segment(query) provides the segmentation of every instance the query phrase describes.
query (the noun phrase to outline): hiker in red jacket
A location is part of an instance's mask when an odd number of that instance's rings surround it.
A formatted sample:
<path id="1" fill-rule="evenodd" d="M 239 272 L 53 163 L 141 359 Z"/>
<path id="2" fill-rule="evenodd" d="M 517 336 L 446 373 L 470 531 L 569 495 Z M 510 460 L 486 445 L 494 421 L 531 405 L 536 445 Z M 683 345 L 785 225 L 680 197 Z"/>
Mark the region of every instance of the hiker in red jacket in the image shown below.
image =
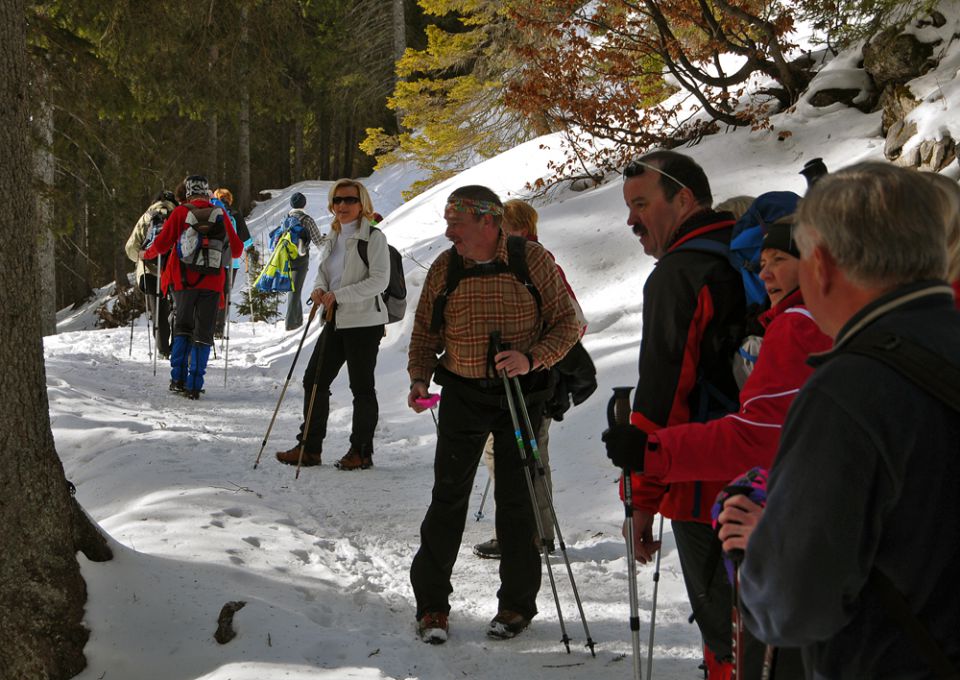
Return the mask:
<path id="1" fill-rule="evenodd" d="M 214 339 L 214 327 L 218 308 L 224 306 L 225 267 L 230 267 L 231 257 L 239 258 L 244 247 L 224 210 L 209 202 L 210 190 L 206 177 L 195 175 L 186 178 L 182 185 L 186 200 L 170 214 L 157 238 L 140 256 L 147 261 L 163 253 L 165 265 L 160 282 L 165 294 L 172 287 L 175 306 L 174 337 L 170 355 L 171 369 L 170 391 L 184 393 L 189 399 L 198 399 L 203 387 L 205 370 Z"/>
<path id="2" fill-rule="evenodd" d="M 832 340 L 821 331 L 806 308 L 799 287 L 799 254 L 792 236 L 792 215 L 768 227 L 764 236 L 760 276 L 766 287 L 772 307 L 758 319 L 765 330 L 756 365 L 740 392 L 740 411 L 705 423 L 692 423 L 665 428 L 649 434 L 645 449 L 639 452 L 634 469 L 659 482 L 667 484 L 695 480 L 716 480 L 726 482 L 755 466 L 769 468 L 772 464 L 788 408 L 814 369 L 806 363 L 809 355 L 826 351 L 832 347 Z"/>

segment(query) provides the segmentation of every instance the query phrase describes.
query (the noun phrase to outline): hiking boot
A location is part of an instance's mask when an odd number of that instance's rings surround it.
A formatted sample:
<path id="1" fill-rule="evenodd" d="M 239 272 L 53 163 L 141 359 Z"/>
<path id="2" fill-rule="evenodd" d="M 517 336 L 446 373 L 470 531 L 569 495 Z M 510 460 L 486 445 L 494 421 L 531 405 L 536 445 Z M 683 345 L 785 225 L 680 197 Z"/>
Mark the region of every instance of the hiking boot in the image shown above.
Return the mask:
<path id="1" fill-rule="evenodd" d="M 300 460 L 300 445 L 298 444 L 288 450 L 276 453 L 276 457 L 279 462 L 290 465 L 297 465 L 300 461 L 300 465 L 304 467 L 321 465 L 321 452 L 312 452 L 308 450 L 304 450 L 302 462 Z"/>
<path id="2" fill-rule="evenodd" d="M 358 469 L 367 469 L 373 466 L 372 459 L 372 448 L 367 448 L 362 452 L 357 447 L 351 446 L 346 455 L 334 464 L 337 469 L 348 471 Z"/>
<path id="3" fill-rule="evenodd" d="M 441 644 L 447 641 L 448 637 L 448 614 L 437 612 L 427 612 L 417 623 L 417 629 L 418 635 L 423 642 L 430 644 Z"/>
<path id="4" fill-rule="evenodd" d="M 476 544 L 474 547 L 474 554 L 479 557 L 485 559 L 500 559 L 501 555 L 498 541 L 496 537 L 495 537 L 485 542 Z"/>
<path id="5" fill-rule="evenodd" d="M 200 390 L 189 390 L 186 395 L 188 399 L 193 400 L 199 400 L 200 396 Z"/>
<path id="6" fill-rule="evenodd" d="M 169 384 L 169 391 L 178 393 L 185 392 L 186 390 L 184 381 L 179 381 L 171 380 Z"/>
<path id="7" fill-rule="evenodd" d="M 514 637 L 530 625 L 530 619 L 526 618 L 517 612 L 503 609 L 493 618 L 489 624 L 487 632 L 488 637 L 499 639 L 509 639 Z"/>

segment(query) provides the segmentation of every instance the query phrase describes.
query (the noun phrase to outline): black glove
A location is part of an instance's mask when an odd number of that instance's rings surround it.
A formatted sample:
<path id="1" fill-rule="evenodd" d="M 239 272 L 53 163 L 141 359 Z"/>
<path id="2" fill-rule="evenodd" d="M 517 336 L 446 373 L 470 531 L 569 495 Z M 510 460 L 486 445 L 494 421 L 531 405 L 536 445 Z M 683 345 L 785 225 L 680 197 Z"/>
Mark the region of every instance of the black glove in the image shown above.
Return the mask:
<path id="1" fill-rule="evenodd" d="M 610 427 L 602 433 L 602 440 L 606 446 L 607 456 L 615 466 L 631 471 L 643 472 L 645 450 L 648 437 L 646 432 L 630 424 L 623 425 L 618 424 Z"/>

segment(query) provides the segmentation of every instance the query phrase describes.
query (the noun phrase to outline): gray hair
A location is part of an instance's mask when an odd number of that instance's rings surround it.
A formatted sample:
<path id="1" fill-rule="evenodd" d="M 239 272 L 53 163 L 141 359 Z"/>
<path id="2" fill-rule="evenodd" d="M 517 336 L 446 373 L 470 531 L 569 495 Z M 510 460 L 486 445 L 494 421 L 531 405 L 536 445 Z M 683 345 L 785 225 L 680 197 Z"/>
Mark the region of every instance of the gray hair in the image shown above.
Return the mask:
<path id="1" fill-rule="evenodd" d="M 860 286 L 886 288 L 926 279 L 943 279 L 946 273 L 946 230 L 943 217 L 946 210 L 941 192 L 917 172 L 882 162 L 865 162 L 853 165 L 824 177 L 811 188 L 798 207 L 795 235 L 802 257 L 806 258 L 816 245 L 824 247 L 851 281 Z"/>

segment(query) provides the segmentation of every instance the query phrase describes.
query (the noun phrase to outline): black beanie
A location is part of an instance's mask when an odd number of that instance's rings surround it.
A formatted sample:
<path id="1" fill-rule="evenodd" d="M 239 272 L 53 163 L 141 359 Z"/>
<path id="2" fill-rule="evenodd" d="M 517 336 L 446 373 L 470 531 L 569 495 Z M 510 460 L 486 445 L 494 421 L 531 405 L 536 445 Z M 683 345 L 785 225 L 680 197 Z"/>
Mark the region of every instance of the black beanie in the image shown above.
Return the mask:
<path id="1" fill-rule="evenodd" d="M 765 228 L 762 245 L 762 249 L 774 248 L 786 252 L 799 259 L 800 254 L 793 236 L 793 225 L 794 215 L 788 215 L 777 220 L 772 224 Z"/>
<path id="2" fill-rule="evenodd" d="M 306 199 L 304 195 L 299 192 L 295 192 L 290 198 L 290 204 L 292 208 L 297 209 L 301 209 L 305 207 L 306 203 Z"/>

